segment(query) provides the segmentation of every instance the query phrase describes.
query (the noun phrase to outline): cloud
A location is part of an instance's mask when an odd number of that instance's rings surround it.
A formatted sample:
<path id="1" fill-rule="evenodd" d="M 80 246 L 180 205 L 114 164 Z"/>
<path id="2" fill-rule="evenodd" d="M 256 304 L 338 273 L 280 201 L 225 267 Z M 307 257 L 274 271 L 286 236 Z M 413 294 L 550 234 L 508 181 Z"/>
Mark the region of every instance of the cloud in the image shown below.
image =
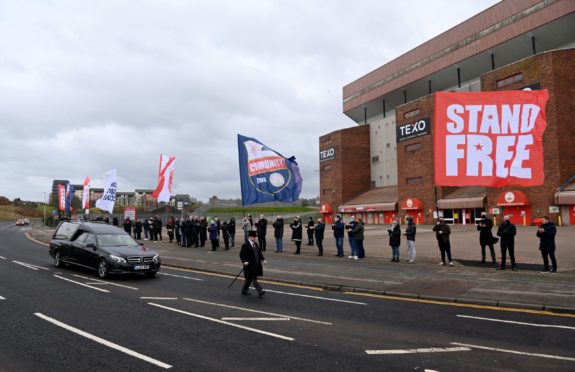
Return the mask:
<path id="1" fill-rule="evenodd" d="M 135 1 L 12 0 L 0 3 L 0 136 L 1 173 L 0 194 L 31 200 L 42 200 L 44 192 L 50 192 L 52 179 L 68 179 L 79 184 L 88 173 L 96 187 L 103 173 L 112 167 L 118 170 L 120 191 L 155 187 L 159 153 L 177 155 L 174 189 L 205 201 L 211 196 L 240 197 L 236 133 L 254 137 L 283 154 L 297 157 L 304 180 L 302 196 L 313 197 L 319 195 L 318 137 L 329 132 L 356 125 L 342 113 L 341 87 L 491 5 L 496 1 L 431 2 L 410 0 L 399 3 L 370 0 L 352 3 L 333 0 L 293 1 Z"/>

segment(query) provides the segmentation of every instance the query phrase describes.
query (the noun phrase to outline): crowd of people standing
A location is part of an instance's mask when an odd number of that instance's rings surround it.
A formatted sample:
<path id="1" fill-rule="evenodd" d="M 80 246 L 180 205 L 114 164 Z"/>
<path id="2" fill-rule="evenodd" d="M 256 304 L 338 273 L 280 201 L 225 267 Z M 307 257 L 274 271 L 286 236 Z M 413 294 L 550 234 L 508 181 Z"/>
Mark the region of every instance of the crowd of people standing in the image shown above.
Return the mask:
<path id="1" fill-rule="evenodd" d="M 236 239 L 236 220 L 232 217 L 222 221 L 216 216 L 209 221 L 203 216 L 191 216 L 181 220 L 170 215 L 165 225 L 169 241 L 184 247 L 204 247 L 209 239 L 213 251 L 220 249 L 220 237 L 226 251 L 235 246 Z M 481 257 L 480 264 L 486 264 L 488 247 L 491 263 L 496 264 L 495 244 L 500 240 L 501 262 L 497 269 L 505 270 L 507 266 L 506 262 L 509 255 L 511 270 L 517 271 L 514 242 L 517 231 L 509 216 L 504 216 L 503 223 L 498 226 L 496 233 L 497 237 L 493 235 L 493 222 L 484 211 L 476 226 L 479 233 L 479 242 Z M 364 236 L 365 227 L 362 219 L 352 217 L 345 223 L 339 213 L 331 227 L 337 251 L 335 256 L 344 257 L 344 240 L 347 232 L 350 259 L 365 259 Z M 408 216 L 403 232 L 398 219 L 394 219 L 387 230 L 389 237 L 389 245 L 391 249 L 392 262 L 399 262 L 402 234 L 407 242 L 407 263 L 416 263 L 416 249 L 415 240 L 417 229 L 412 217 Z M 543 217 L 536 234 L 540 241 L 539 248 L 543 259 L 544 267 L 543 273 L 557 273 L 557 261 L 555 255 L 555 243 L 556 227 L 547 217 Z M 284 253 L 284 233 L 287 226 L 291 231 L 290 239 L 295 245 L 294 254 L 299 255 L 304 237 L 303 233 L 304 225 L 299 216 L 295 216 L 288 225 L 279 214 L 271 224 L 275 242 L 276 253 Z M 162 241 L 163 223 L 158 215 L 145 219 L 132 220 L 127 217 L 123 223 L 124 230 L 138 240 Z M 248 242 L 250 235 L 256 236 L 258 248 L 265 252 L 268 246 L 267 237 L 268 221 L 263 214 L 255 220 L 249 214 L 240 221 L 244 239 L 242 244 Z M 450 242 L 451 228 L 440 216 L 433 227 L 441 257 L 440 265 L 454 266 Z M 317 256 L 324 256 L 323 244 L 326 226 L 322 218 L 314 219 L 310 216 L 305 226 L 308 246 L 317 245 Z M 112 223 L 118 225 L 118 220 L 114 217 Z"/>

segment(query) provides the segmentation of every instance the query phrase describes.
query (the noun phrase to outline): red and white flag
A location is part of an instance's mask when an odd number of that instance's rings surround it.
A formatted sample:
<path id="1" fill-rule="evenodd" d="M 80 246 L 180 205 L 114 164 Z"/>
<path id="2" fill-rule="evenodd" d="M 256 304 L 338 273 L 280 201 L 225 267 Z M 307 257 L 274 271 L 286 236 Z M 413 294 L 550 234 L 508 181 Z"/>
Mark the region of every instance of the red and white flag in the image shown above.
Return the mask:
<path id="1" fill-rule="evenodd" d="M 158 202 L 169 202 L 172 190 L 173 177 L 174 171 L 175 160 L 176 160 L 175 156 L 170 156 L 160 155 L 160 163 L 158 179 L 158 184 L 155 190 L 152 194 L 153 197 L 157 199 Z"/>
<path id="2" fill-rule="evenodd" d="M 65 211 L 66 209 L 66 186 L 61 184 L 58 184 L 58 209 L 61 211 Z"/>
<path id="3" fill-rule="evenodd" d="M 545 111 L 549 93 L 545 90 L 529 91 L 513 91 L 490 92 L 436 92 L 435 97 L 434 147 L 435 156 L 435 181 L 437 185 L 448 186 L 486 186 L 498 188 L 508 186 L 536 186 L 544 183 L 543 150 L 542 138 L 547 125 Z"/>
<path id="4" fill-rule="evenodd" d="M 90 209 L 89 202 L 90 184 L 90 180 L 89 176 L 86 176 L 86 177 L 83 184 L 82 203 L 82 208 L 85 209 Z"/>

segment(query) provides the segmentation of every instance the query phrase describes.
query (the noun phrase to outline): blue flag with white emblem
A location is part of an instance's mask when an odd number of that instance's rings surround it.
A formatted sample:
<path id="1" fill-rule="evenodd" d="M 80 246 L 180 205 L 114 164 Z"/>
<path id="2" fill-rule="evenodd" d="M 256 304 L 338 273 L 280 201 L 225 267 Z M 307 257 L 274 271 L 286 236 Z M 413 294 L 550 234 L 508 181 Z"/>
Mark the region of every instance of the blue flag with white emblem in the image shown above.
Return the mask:
<path id="1" fill-rule="evenodd" d="M 263 144 L 256 139 L 243 136 L 238 133 L 238 142 L 240 177 L 242 196 L 242 204 L 245 206 L 260 203 L 264 203 L 277 201 L 287 203 L 295 202 L 299 197 L 302 186 L 302 180 L 299 169 L 294 157 L 287 158 Z"/>

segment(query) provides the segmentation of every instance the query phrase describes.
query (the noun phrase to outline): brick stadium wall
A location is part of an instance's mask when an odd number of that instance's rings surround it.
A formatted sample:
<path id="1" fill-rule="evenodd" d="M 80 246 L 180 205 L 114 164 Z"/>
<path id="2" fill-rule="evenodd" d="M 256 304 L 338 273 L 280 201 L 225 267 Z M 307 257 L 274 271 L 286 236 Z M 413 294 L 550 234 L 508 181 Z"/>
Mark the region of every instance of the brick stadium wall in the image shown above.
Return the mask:
<path id="1" fill-rule="evenodd" d="M 335 159 L 320 162 L 320 204 L 331 204 L 335 215 L 337 208 L 348 200 L 365 191 L 369 190 L 371 182 L 370 151 L 370 133 L 368 124 L 341 130 L 319 137 L 320 151 L 335 148 Z M 331 169 L 325 170 L 326 166 L 331 166 Z M 324 192 L 331 189 L 331 192 Z"/>
<path id="2" fill-rule="evenodd" d="M 547 126 L 543 139 L 544 153 L 544 166 L 545 180 L 543 185 L 534 187 L 524 188 L 518 187 L 498 189 L 488 189 L 487 200 L 489 208 L 496 207 L 497 198 L 502 192 L 513 189 L 519 190 L 525 193 L 529 199 L 532 219 L 545 215 L 550 215 L 551 219 L 557 222 L 557 215 L 549 214 L 549 206 L 554 205 L 554 196 L 556 189 L 563 182 L 575 174 L 575 125 L 573 125 L 573 116 L 575 112 L 575 104 L 573 100 L 575 77 L 575 73 L 572 62 L 575 57 L 575 49 L 567 50 L 546 52 L 498 69 L 481 76 L 482 91 L 496 91 L 496 81 L 519 73 L 523 74 L 523 80 L 502 88 L 507 90 L 518 89 L 538 83 L 541 89 L 546 89 L 550 92 L 546 110 Z"/>

